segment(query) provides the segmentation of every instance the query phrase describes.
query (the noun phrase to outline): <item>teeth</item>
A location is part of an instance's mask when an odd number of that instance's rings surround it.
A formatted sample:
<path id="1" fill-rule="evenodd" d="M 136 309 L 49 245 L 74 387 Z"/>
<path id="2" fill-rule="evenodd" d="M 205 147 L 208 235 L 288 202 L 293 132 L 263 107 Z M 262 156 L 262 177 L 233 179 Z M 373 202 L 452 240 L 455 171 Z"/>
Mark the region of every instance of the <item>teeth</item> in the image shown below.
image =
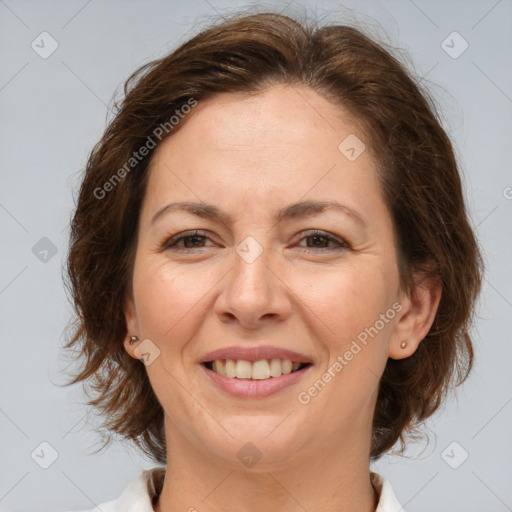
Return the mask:
<path id="1" fill-rule="evenodd" d="M 282 367 L 280 359 L 272 359 L 270 365 L 270 375 L 273 377 L 278 377 L 282 375 L 282 370 L 281 372 Z"/>
<path id="2" fill-rule="evenodd" d="M 221 360 L 217 360 L 213 362 L 212 367 L 213 371 L 214 371 L 219 374 L 225 376 L 226 374 L 225 368 L 223 363 Z"/>
<path id="3" fill-rule="evenodd" d="M 212 370 L 221 375 L 231 378 L 263 380 L 273 377 L 278 377 L 284 374 L 288 374 L 299 369 L 302 363 L 289 360 L 273 359 L 269 360 L 263 359 L 253 362 L 245 360 L 235 360 L 230 359 L 226 360 L 216 360 L 212 362 Z"/>
<path id="4" fill-rule="evenodd" d="M 252 365 L 249 361 L 243 360 L 237 360 L 235 370 L 235 374 L 236 378 L 241 378 L 248 379 L 252 377 Z"/>
<path id="5" fill-rule="evenodd" d="M 284 374 L 288 374 L 292 372 L 292 367 L 293 365 L 291 361 L 289 360 L 283 360 L 281 364 L 282 366 L 282 373 Z"/>
<path id="6" fill-rule="evenodd" d="M 226 360 L 225 367 L 225 375 L 230 378 L 235 378 L 236 376 L 235 367 L 236 369 L 236 362 L 233 360 Z"/>
<path id="7" fill-rule="evenodd" d="M 251 375 L 252 379 L 256 379 L 261 380 L 270 378 L 270 368 L 269 363 L 265 360 L 257 360 L 252 365 L 252 373 Z"/>

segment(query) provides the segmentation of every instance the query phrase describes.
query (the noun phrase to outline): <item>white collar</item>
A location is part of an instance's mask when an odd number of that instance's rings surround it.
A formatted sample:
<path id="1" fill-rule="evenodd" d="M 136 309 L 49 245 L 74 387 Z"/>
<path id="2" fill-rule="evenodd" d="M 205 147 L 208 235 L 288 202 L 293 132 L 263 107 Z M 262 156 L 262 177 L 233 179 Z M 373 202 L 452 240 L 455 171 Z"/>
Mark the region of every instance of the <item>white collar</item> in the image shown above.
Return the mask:
<path id="1" fill-rule="evenodd" d="M 395 495 L 390 482 L 382 475 L 374 472 L 370 472 L 370 477 L 372 485 L 380 496 L 377 508 L 375 512 L 405 512 L 405 511 L 398 501 Z"/>
<path id="2" fill-rule="evenodd" d="M 129 483 L 117 500 L 113 500 L 99 505 L 99 508 L 104 512 L 154 512 L 152 501 L 153 497 L 160 492 L 165 474 L 165 466 L 158 466 L 143 472 Z M 375 512 L 405 512 L 396 497 L 390 483 L 384 476 L 374 472 L 370 472 L 371 483 L 379 495 L 379 500 L 377 508 Z"/>

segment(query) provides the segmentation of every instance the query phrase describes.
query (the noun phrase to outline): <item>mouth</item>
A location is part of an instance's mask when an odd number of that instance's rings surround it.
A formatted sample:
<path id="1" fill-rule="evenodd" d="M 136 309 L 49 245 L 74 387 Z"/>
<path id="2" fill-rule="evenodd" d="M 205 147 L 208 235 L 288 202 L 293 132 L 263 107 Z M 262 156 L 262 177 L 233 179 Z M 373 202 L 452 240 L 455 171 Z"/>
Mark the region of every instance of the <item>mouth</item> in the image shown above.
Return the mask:
<path id="1" fill-rule="evenodd" d="M 202 363 L 204 367 L 213 372 L 229 379 L 258 380 L 267 380 L 276 378 L 293 373 L 299 372 L 311 366 L 311 363 L 306 363 L 298 361 L 293 361 L 289 359 L 277 359 L 260 359 L 255 361 L 251 361 L 242 359 L 218 359 L 211 361 L 206 361 Z"/>
<path id="2" fill-rule="evenodd" d="M 222 392 L 233 397 L 245 399 L 263 399 L 292 387 L 302 381 L 313 366 L 313 363 L 308 362 L 294 361 L 290 359 L 257 359 L 253 361 L 241 359 L 216 359 L 201 362 L 200 367 L 204 369 L 205 375 L 212 384 Z"/>

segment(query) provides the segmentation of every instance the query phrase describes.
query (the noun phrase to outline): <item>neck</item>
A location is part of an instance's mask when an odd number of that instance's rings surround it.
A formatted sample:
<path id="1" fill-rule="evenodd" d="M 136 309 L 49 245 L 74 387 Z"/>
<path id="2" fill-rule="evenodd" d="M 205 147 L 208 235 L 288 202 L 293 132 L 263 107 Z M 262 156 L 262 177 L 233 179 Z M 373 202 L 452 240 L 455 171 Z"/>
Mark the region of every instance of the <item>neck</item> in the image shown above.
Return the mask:
<path id="1" fill-rule="evenodd" d="M 240 464 L 218 459 L 201 451 L 195 450 L 182 439 L 178 442 L 168 444 L 168 461 L 163 489 L 155 509 L 156 512 L 265 512 L 278 509 L 282 512 L 295 512 L 300 509 L 312 512 L 375 512 L 378 502 L 378 497 L 370 481 L 369 460 L 367 446 L 360 450 L 352 443 L 340 443 L 334 450 L 332 446 L 315 446 L 306 453 L 295 454 L 291 460 L 264 466 L 262 459 L 249 469 L 240 470 Z M 314 452 L 321 453 L 322 457 L 314 456 Z M 168 440 L 177 438 L 169 435 Z"/>

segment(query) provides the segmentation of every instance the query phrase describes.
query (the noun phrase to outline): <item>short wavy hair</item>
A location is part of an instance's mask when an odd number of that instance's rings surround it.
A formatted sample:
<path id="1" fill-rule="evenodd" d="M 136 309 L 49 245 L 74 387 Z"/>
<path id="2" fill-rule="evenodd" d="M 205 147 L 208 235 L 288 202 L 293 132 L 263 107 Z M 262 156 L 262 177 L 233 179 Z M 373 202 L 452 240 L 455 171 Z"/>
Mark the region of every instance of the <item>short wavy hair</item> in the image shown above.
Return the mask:
<path id="1" fill-rule="evenodd" d="M 366 135 L 365 144 L 375 160 L 384 198 L 392 218 L 401 288 L 412 292 L 417 276 L 436 276 L 442 282 L 442 294 L 432 327 L 412 356 L 399 360 L 389 359 L 381 378 L 373 421 L 370 457 L 373 462 L 400 441 L 403 454 L 407 437 L 419 434 L 419 425 L 439 408 L 455 380 L 458 387 L 470 373 L 474 357 L 470 332 L 484 267 L 476 237 L 469 223 L 459 170 L 451 142 L 442 127 L 435 101 L 398 59 L 358 28 L 344 25 L 322 26 L 274 13 L 238 13 L 205 29 L 161 59 L 143 65 L 126 80 L 123 100 L 114 103 L 114 116 L 88 159 L 71 225 L 66 287 L 71 292 L 75 313 L 67 328 L 72 329 L 64 349 L 74 348 L 82 366 L 67 386 L 81 381 L 89 396 L 88 404 L 100 410 L 106 446 L 113 432 L 132 442 L 155 462 L 167 463 L 163 409 L 151 387 L 144 365 L 128 355 L 123 345 L 127 329 L 122 305 L 131 288 L 139 215 L 154 147 L 134 161 L 134 155 L 154 134 L 156 128 L 166 124 L 192 98 L 198 102 L 217 93 L 257 94 L 276 84 L 307 86 L 349 114 Z M 181 127 L 182 122 L 164 135 L 171 136 Z"/>

